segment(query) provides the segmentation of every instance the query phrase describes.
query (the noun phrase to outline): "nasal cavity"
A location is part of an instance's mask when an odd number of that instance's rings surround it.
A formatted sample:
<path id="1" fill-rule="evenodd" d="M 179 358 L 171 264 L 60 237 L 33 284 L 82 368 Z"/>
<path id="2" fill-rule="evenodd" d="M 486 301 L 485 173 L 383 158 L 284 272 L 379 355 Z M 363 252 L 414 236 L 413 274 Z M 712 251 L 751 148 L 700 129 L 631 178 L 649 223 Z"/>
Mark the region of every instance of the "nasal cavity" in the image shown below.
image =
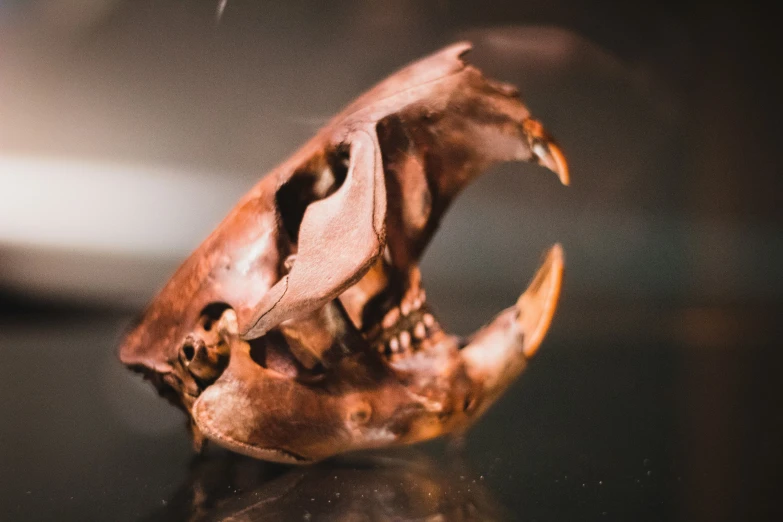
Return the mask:
<path id="1" fill-rule="evenodd" d="M 188 340 L 180 347 L 180 358 L 182 363 L 188 371 L 197 381 L 203 385 L 208 385 L 215 381 L 222 373 L 226 367 L 228 362 L 228 353 L 217 346 L 209 346 L 199 339 L 197 340 Z"/>

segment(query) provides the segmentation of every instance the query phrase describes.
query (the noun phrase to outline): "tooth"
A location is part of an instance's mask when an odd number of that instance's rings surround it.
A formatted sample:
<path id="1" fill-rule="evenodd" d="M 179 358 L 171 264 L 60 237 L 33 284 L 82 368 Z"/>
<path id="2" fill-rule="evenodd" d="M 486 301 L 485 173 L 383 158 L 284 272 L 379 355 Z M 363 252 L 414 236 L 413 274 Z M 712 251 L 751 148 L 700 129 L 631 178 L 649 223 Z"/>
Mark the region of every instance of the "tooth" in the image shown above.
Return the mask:
<path id="1" fill-rule="evenodd" d="M 426 336 L 426 331 L 425 326 L 423 322 L 418 322 L 415 326 L 413 332 L 413 336 L 418 339 L 424 339 Z"/>
<path id="2" fill-rule="evenodd" d="M 396 353 L 400 351 L 400 345 L 398 340 L 395 336 L 394 338 L 390 339 L 388 343 L 389 348 L 392 353 Z"/>
<path id="3" fill-rule="evenodd" d="M 541 143 L 536 143 L 533 147 L 533 151 L 538 158 L 541 164 L 556 173 L 563 184 L 567 186 L 570 182 L 568 168 L 563 154 L 554 143 L 550 142 L 545 144 Z"/>
<path id="4" fill-rule="evenodd" d="M 494 321 L 471 336 L 471 341 L 459 352 L 469 379 L 474 382 L 486 397 L 496 397 L 526 368 L 528 359 L 533 356 L 550 325 L 555 309 L 560 291 L 564 264 L 564 254 L 560 245 L 555 245 L 551 249 L 527 289 L 518 300 L 516 306 L 507 309 L 496 317 Z"/>
<path id="5" fill-rule="evenodd" d="M 388 329 L 395 325 L 400 318 L 400 309 L 395 307 L 387 313 L 382 322 L 382 326 L 384 329 Z"/>
<path id="6" fill-rule="evenodd" d="M 435 323 L 435 319 L 433 315 L 428 313 L 423 315 L 423 319 L 424 325 L 425 323 L 426 327 L 431 328 Z"/>
<path id="7" fill-rule="evenodd" d="M 535 353 L 550 325 L 560 293 L 564 261 L 564 254 L 561 246 L 557 243 L 549 250 L 544 261 L 525 292 L 519 297 L 516 306 L 518 312 L 517 322 L 524 335 L 522 350 L 527 358 L 532 357 Z"/>
<path id="8" fill-rule="evenodd" d="M 411 338 L 410 334 L 408 331 L 404 331 L 399 334 L 399 340 L 402 350 L 408 350 L 410 346 Z"/>
<path id="9" fill-rule="evenodd" d="M 424 289 L 423 288 L 420 290 L 419 299 L 420 299 L 422 303 L 426 302 L 426 293 Z"/>
<path id="10" fill-rule="evenodd" d="M 412 310 L 418 310 L 421 308 L 422 302 L 420 298 L 416 298 L 413 302 L 412 308 L 414 309 Z"/>
<path id="11" fill-rule="evenodd" d="M 403 301 L 400 306 L 400 310 L 403 316 L 408 316 L 411 310 L 411 306 L 410 305 L 407 301 Z"/>
<path id="12" fill-rule="evenodd" d="M 533 153 L 533 160 L 537 160 L 539 164 L 549 169 L 556 174 L 564 185 L 569 185 L 570 180 L 568 166 L 563 154 L 552 138 L 544 129 L 540 122 L 532 118 L 528 118 L 523 121 L 524 132 L 527 136 Z"/>

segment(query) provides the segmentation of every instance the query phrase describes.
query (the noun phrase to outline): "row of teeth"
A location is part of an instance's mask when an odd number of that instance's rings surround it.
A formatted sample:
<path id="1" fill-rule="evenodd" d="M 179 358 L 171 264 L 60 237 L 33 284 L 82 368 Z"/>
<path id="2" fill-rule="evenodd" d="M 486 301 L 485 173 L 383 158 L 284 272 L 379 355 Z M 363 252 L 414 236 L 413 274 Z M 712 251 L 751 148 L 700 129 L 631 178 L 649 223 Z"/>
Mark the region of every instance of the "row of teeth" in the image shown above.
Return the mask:
<path id="1" fill-rule="evenodd" d="M 421 321 L 417 322 L 410 331 L 406 330 L 401 331 L 398 335 L 389 339 L 383 348 L 392 354 L 399 354 L 409 351 L 413 343 L 416 343 L 425 339 L 436 325 L 433 314 L 425 313 Z"/>
<path id="2" fill-rule="evenodd" d="M 437 325 L 434 316 L 429 313 L 424 313 L 419 321 L 414 324 L 412 328 L 403 330 L 378 346 L 379 351 L 393 355 L 408 352 L 412 346 L 425 339 Z M 400 306 L 389 311 L 382 321 L 381 325 L 384 331 L 393 330 L 398 324 L 402 318 L 407 318 L 411 313 L 418 312 L 426 302 L 426 295 L 424 289 L 420 289 L 418 295 L 413 299 L 403 299 Z"/>
<path id="3" fill-rule="evenodd" d="M 389 311 L 382 321 L 382 328 L 386 330 L 390 329 L 399 321 L 401 316 L 406 317 L 412 312 L 418 311 L 426 301 L 426 293 L 422 288 L 417 296 L 411 303 L 407 300 L 403 300 L 399 307 Z"/>

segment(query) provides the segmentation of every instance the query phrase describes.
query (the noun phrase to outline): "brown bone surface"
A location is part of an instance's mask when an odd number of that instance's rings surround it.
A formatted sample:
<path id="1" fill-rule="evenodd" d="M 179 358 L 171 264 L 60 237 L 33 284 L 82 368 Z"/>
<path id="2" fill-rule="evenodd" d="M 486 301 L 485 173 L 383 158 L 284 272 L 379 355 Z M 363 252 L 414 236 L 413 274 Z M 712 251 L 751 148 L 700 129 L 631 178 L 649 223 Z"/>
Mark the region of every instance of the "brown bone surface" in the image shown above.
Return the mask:
<path id="1" fill-rule="evenodd" d="M 354 449 L 415 442 L 466 429 L 525 367 L 549 326 L 559 293 L 564 258 L 559 245 L 550 249 L 537 275 L 515 306 L 501 313 L 491 324 L 464 341 L 444 332 L 429 307 L 417 264 L 452 199 L 493 162 L 514 160 L 535 162 L 551 169 L 567 185 L 568 171 L 561 151 L 520 101 L 514 87 L 490 80 L 462 60 L 470 44 L 456 44 L 406 67 L 367 92 L 326 125 L 311 141 L 256 185 L 174 275 L 127 336 L 119 352 L 122 362 L 148 377 L 162 394 L 189 413 L 195 444 L 207 439 L 236 451 L 267 460 L 309 462 Z"/>

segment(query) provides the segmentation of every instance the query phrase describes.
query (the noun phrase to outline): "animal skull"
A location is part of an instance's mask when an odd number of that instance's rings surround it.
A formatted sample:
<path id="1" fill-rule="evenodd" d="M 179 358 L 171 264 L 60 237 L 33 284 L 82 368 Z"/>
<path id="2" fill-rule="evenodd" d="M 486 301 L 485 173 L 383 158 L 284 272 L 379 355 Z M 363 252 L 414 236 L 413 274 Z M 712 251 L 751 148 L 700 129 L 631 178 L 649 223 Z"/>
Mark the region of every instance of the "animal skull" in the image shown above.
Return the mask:
<path id="1" fill-rule="evenodd" d="M 558 298 L 563 266 L 562 248 L 553 246 L 528 289 L 515 304 L 470 338 L 464 341 L 443 331 L 428 305 L 418 269 L 418 261 L 454 196 L 493 162 L 515 160 L 535 162 L 554 171 L 565 185 L 569 175 L 562 152 L 520 101 L 514 87 L 490 80 L 461 59 L 471 46 L 462 42 L 414 63 L 371 89 L 326 125 L 311 141 L 256 185 L 176 273 L 126 337 L 119 353 L 122 362 L 150 379 L 161 393 L 188 413 L 195 446 L 200 447 L 205 438 L 229 449 L 266 460 L 303 464 L 355 449 L 410 443 L 465 430 L 527 365 L 547 330 Z"/>

